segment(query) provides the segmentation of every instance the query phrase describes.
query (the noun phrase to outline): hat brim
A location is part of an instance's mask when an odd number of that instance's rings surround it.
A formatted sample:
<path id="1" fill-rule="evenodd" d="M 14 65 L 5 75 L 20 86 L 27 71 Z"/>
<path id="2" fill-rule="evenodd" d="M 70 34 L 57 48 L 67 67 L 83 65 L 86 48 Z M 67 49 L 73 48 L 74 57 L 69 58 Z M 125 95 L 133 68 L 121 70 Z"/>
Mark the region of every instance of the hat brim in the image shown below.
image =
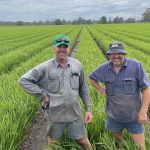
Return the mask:
<path id="1" fill-rule="evenodd" d="M 70 46 L 69 43 L 65 43 L 63 40 L 62 42 L 56 43 L 55 44 L 56 47 L 63 44 L 67 45 L 69 47 Z"/>
<path id="2" fill-rule="evenodd" d="M 127 54 L 125 50 L 121 49 L 115 49 L 113 50 L 109 50 L 105 53 L 108 55 L 115 53 L 120 53 L 125 55 L 126 54 Z"/>

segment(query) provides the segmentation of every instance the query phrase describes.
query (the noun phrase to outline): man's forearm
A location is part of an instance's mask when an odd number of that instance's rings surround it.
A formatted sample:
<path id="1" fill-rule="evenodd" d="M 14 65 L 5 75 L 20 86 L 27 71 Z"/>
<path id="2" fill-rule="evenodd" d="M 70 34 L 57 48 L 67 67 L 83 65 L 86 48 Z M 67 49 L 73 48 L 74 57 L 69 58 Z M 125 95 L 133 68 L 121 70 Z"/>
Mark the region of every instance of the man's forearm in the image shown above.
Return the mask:
<path id="1" fill-rule="evenodd" d="M 81 71 L 80 78 L 80 79 L 79 94 L 85 106 L 85 110 L 86 112 L 90 112 L 91 110 L 91 105 L 89 93 L 86 81 L 86 79 L 85 79 L 83 71 Z"/>
<path id="2" fill-rule="evenodd" d="M 94 80 L 90 79 L 91 82 L 94 87 L 103 94 L 106 94 L 106 89 L 99 84 L 99 83 Z"/>
<path id="3" fill-rule="evenodd" d="M 22 78 L 18 81 L 18 82 L 21 87 L 28 93 L 33 96 L 38 97 L 40 99 L 42 99 L 47 96 L 47 92 L 43 89 L 39 87 L 39 86 L 35 84 L 30 81 L 26 80 L 28 79 Z"/>
<path id="4" fill-rule="evenodd" d="M 91 105 L 90 98 L 87 87 L 85 85 L 85 88 L 82 88 L 79 93 L 80 96 L 85 106 L 85 110 L 86 112 L 90 112 L 91 110 Z"/>
<path id="5" fill-rule="evenodd" d="M 146 112 L 147 113 L 150 101 L 150 87 L 148 87 L 145 89 L 144 90 L 142 94 L 142 102 L 141 111 Z"/>

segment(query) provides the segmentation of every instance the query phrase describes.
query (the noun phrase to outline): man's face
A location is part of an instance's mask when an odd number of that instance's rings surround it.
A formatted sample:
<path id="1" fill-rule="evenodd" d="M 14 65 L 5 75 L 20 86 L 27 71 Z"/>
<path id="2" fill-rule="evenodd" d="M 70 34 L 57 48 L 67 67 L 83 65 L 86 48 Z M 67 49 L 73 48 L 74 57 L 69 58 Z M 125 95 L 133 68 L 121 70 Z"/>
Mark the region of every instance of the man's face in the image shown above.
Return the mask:
<path id="1" fill-rule="evenodd" d="M 67 58 L 69 51 L 69 47 L 67 45 L 63 44 L 60 45 L 56 47 L 55 45 L 54 49 L 56 56 L 57 59 L 59 60 L 63 59 L 67 59 Z"/>
<path id="2" fill-rule="evenodd" d="M 122 64 L 124 60 L 124 54 L 120 53 L 112 53 L 108 56 L 110 56 L 110 59 L 114 66 L 115 67 L 121 67 Z"/>

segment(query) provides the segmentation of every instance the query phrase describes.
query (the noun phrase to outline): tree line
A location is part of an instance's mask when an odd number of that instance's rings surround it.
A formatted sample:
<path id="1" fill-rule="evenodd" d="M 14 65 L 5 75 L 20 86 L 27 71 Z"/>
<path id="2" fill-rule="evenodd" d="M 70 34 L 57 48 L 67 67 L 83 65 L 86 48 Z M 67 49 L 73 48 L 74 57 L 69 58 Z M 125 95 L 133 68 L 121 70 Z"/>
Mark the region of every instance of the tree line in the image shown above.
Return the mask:
<path id="1" fill-rule="evenodd" d="M 72 21 L 68 21 L 64 19 L 57 19 L 53 20 L 39 21 L 28 22 L 20 21 L 15 22 L 7 21 L 0 21 L 0 25 L 57 25 L 74 24 L 111 24 L 128 23 L 135 23 L 150 22 L 150 8 L 147 8 L 142 15 L 142 19 L 138 20 L 134 19 L 136 18 L 131 18 L 125 19 L 122 17 L 120 17 L 118 16 L 112 19 L 111 17 L 107 18 L 106 16 L 101 16 L 100 19 L 96 20 L 88 19 L 84 19 L 83 17 L 79 17 L 78 19 Z"/>

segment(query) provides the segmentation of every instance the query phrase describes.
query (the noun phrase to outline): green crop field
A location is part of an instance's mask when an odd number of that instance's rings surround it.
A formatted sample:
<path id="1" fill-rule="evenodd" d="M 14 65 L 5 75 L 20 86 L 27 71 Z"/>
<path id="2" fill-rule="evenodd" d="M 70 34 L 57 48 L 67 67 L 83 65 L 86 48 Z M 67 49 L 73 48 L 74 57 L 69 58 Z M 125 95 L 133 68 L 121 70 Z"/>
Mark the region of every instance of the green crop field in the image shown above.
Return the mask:
<path id="1" fill-rule="evenodd" d="M 17 150 L 29 126 L 36 114 L 41 104 L 37 99 L 27 94 L 18 86 L 17 81 L 21 75 L 35 66 L 40 63 L 54 57 L 53 50 L 53 38 L 59 34 L 67 34 L 71 39 L 71 47 L 73 47 L 75 41 L 78 40 L 78 45 L 76 48 L 75 57 L 80 60 L 83 66 L 88 84 L 92 103 L 93 121 L 92 123 L 86 126 L 88 130 L 88 135 L 94 149 L 94 150 L 98 150 L 102 149 L 107 150 L 114 150 L 116 149 L 114 140 L 109 132 L 105 128 L 105 97 L 99 94 L 91 85 L 88 78 L 89 73 L 94 69 L 107 60 L 104 54 L 108 49 L 108 46 L 111 41 L 120 41 L 124 43 L 127 53 L 127 57 L 140 61 L 146 70 L 150 78 L 150 24 L 108 24 L 106 25 L 75 25 L 53 26 L 0 26 L 0 150 Z M 75 150 L 80 149 L 77 144 L 71 141 L 64 135 L 59 144 L 55 146 L 55 149 L 62 150 L 70 149 Z M 123 150 L 137 150 L 137 146 L 132 141 L 126 130 L 125 131 L 125 135 L 123 143 Z M 150 150 L 150 128 L 147 123 L 145 130 L 146 148 Z M 80 35 L 78 39 L 77 38 L 80 32 Z"/>

